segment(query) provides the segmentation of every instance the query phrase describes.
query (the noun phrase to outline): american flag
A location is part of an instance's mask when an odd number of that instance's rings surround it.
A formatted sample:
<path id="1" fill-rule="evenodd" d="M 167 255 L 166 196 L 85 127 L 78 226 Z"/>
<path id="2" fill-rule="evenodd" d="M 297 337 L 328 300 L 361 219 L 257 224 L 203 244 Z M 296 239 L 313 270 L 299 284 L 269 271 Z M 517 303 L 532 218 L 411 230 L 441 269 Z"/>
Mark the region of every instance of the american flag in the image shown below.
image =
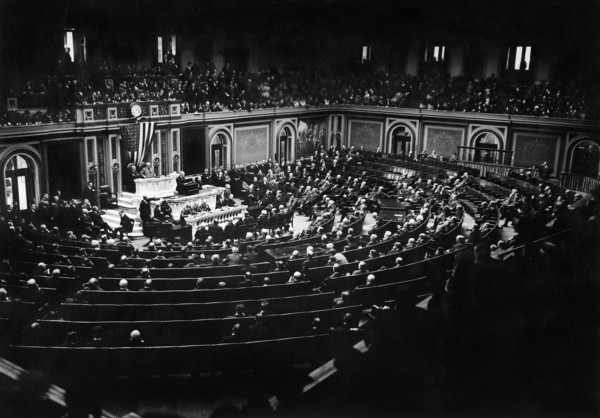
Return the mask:
<path id="1" fill-rule="evenodd" d="M 122 143 L 129 157 L 129 161 L 139 166 L 144 161 L 150 146 L 155 129 L 155 122 L 141 122 L 122 126 L 120 127 L 122 139 L 123 139 Z"/>

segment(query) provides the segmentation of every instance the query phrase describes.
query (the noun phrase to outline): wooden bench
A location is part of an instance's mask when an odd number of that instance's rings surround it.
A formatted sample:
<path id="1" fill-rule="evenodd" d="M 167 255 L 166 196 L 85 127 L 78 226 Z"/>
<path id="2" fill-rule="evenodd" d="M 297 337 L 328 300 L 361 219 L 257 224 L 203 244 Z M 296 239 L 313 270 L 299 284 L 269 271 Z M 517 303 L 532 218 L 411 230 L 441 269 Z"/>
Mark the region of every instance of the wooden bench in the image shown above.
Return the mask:
<path id="1" fill-rule="evenodd" d="M 243 303 L 248 313 L 255 314 L 261 310 L 261 300 L 239 300 L 237 301 L 227 301 L 203 303 L 171 304 L 128 304 L 124 305 L 106 304 L 63 303 L 61 309 L 64 319 L 86 321 L 106 321 L 123 320 L 130 321 L 153 320 L 186 320 L 206 318 L 223 318 L 234 313 L 236 305 Z M 334 292 L 306 295 L 280 298 L 266 299 L 269 303 L 269 310 L 276 313 L 300 312 L 327 308 L 333 304 Z"/>
<path id="2" fill-rule="evenodd" d="M 67 368 L 80 374 L 93 375 L 126 375 L 184 373 L 207 371 L 228 371 L 254 369 L 262 370 L 303 363 L 318 364 L 329 359 L 342 348 L 348 349 L 363 336 L 361 332 L 336 334 L 296 337 L 264 341 L 234 343 L 164 347 L 126 347 L 114 348 L 10 346 L 10 353 L 18 360 L 19 364 L 28 365 L 33 361 L 48 365 L 51 369 L 64 373 Z"/>
<path id="3" fill-rule="evenodd" d="M 219 343 L 223 337 L 230 335 L 233 326 L 239 323 L 242 327 L 241 332 L 247 336 L 247 328 L 254 323 L 254 316 L 240 317 L 183 321 L 112 321 L 94 322 L 47 320 L 39 321 L 41 328 L 40 345 L 59 345 L 63 344 L 68 333 L 74 330 L 77 334 L 77 345 L 84 346 L 91 341 L 94 335 L 94 328 L 100 325 L 103 342 L 109 346 L 121 346 L 127 345 L 131 330 L 139 330 L 147 345 L 168 346 L 187 344 L 200 344 Z M 323 329 L 340 326 L 345 313 L 351 313 L 356 320 L 353 325 L 357 325 L 362 307 L 357 305 L 335 309 L 327 309 L 293 313 L 270 315 L 264 317 L 263 322 L 270 330 L 273 336 L 279 338 L 300 336 L 310 329 L 314 318 L 319 316 Z"/>

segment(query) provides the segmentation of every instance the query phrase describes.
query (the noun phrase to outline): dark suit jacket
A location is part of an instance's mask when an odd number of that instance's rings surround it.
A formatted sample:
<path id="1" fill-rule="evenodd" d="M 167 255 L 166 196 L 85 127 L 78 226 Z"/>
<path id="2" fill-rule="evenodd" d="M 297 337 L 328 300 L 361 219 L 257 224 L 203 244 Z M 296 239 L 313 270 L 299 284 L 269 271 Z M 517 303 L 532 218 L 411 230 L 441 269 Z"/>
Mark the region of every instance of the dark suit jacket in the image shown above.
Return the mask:
<path id="1" fill-rule="evenodd" d="M 127 214 L 124 214 L 122 215 L 120 224 L 124 231 L 131 231 L 133 227 L 133 221 L 129 218 Z"/>
<path id="2" fill-rule="evenodd" d="M 85 199 L 88 199 L 92 205 L 96 205 L 96 190 L 95 188 L 91 188 L 88 186 L 86 186 L 86 187 L 83 194 Z"/>
<path id="3" fill-rule="evenodd" d="M 139 207 L 140 217 L 143 223 L 147 222 L 151 220 L 151 207 L 149 202 L 144 200 L 142 200 Z"/>
<path id="4" fill-rule="evenodd" d="M 176 181 L 177 185 L 176 190 L 178 193 L 182 192 L 183 188 L 183 185 L 187 183 L 187 181 L 185 177 L 178 176 L 176 179 Z"/>

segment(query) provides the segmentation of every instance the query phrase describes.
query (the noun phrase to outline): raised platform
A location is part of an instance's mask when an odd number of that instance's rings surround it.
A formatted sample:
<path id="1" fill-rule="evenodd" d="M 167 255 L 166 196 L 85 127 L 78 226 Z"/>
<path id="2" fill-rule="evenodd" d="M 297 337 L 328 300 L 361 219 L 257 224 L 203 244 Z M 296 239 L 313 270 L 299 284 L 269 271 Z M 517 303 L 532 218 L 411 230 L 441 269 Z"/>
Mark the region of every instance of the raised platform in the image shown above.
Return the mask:
<path id="1" fill-rule="evenodd" d="M 156 191 L 157 196 L 152 192 L 146 190 L 147 194 L 143 194 L 124 192 L 119 196 L 119 208 L 106 210 L 103 218 L 113 229 L 119 227 L 120 223 L 120 219 L 119 210 L 124 210 L 130 218 L 135 219 L 133 230 L 129 235 L 133 238 L 143 236 L 141 221 L 139 217 L 139 205 L 144 195 L 151 197 L 156 197 L 166 200 L 173 210 L 172 216 L 175 221 L 179 221 L 181 212 L 185 206 L 199 204 L 204 201 L 211 208 L 211 212 L 198 213 L 186 218 L 187 223 L 192 225 L 192 232 L 194 235 L 201 222 L 211 223 L 216 219 L 220 223 L 224 223 L 238 216 L 244 212 L 247 207 L 243 205 L 215 210 L 217 196 L 226 189 L 209 185 L 204 187 L 198 194 L 181 196 L 173 193 L 174 187 L 169 195 L 165 195 L 165 191 Z M 151 201 L 152 212 L 159 201 Z M 167 184 L 166 178 L 162 177 L 160 184 Z"/>
<path id="2" fill-rule="evenodd" d="M 192 215 L 186 218 L 186 222 L 192 225 L 192 235 L 194 235 L 199 227 L 203 222 L 209 224 L 213 223 L 215 219 L 220 223 L 226 223 L 229 219 L 234 219 L 245 212 L 248 207 L 244 205 L 237 205 L 239 206 L 226 207 L 208 212 L 200 213 Z"/>
<path id="3" fill-rule="evenodd" d="M 166 200 L 173 210 L 173 218 L 179 221 L 180 213 L 185 206 L 197 204 L 204 202 L 213 210 L 216 206 L 216 197 L 226 189 L 210 186 L 205 186 L 198 194 L 181 196 L 174 193 L 174 187 L 167 196 L 164 192 L 160 192 L 156 195 L 149 193 L 145 195 L 151 198 L 158 198 Z M 144 195 L 123 192 L 119 197 L 119 207 L 127 211 L 133 211 L 137 213 L 140 203 Z M 158 201 L 151 201 L 152 210 L 158 203 Z"/>
<path id="4" fill-rule="evenodd" d="M 178 175 L 177 173 L 172 173 L 166 176 L 145 178 L 139 178 L 134 180 L 136 189 L 135 196 L 141 200 L 143 196 L 154 197 L 167 197 L 173 195 L 177 186 L 176 179 Z"/>

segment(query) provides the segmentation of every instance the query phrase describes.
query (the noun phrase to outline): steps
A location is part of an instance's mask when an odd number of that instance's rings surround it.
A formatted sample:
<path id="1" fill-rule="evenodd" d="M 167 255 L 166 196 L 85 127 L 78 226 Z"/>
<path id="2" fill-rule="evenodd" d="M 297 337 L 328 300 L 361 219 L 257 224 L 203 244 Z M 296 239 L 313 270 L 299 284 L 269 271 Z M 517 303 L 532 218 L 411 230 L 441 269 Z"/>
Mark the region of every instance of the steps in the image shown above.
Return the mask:
<path id="1" fill-rule="evenodd" d="M 131 209 L 125 206 L 120 206 L 120 209 L 107 209 L 101 217 L 114 229 L 120 227 L 120 219 L 119 210 L 124 210 L 127 215 L 132 219 L 134 219 L 134 224 L 132 232 L 128 234 L 130 238 L 143 237 L 142 226 L 141 221 L 138 216 L 137 208 L 135 209 Z M 119 198 L 119 204 L 121 204 L 121 198 Z"/>
<path id="2" fill-rule="evenodd" d="M 123 192 L 118 199 L 119 208 L 120 208 L 126 211 L 131 210 L 137 213 L 140 201 L 140 198 L 136 198 L 134 194 L 127 192 Z"/>

